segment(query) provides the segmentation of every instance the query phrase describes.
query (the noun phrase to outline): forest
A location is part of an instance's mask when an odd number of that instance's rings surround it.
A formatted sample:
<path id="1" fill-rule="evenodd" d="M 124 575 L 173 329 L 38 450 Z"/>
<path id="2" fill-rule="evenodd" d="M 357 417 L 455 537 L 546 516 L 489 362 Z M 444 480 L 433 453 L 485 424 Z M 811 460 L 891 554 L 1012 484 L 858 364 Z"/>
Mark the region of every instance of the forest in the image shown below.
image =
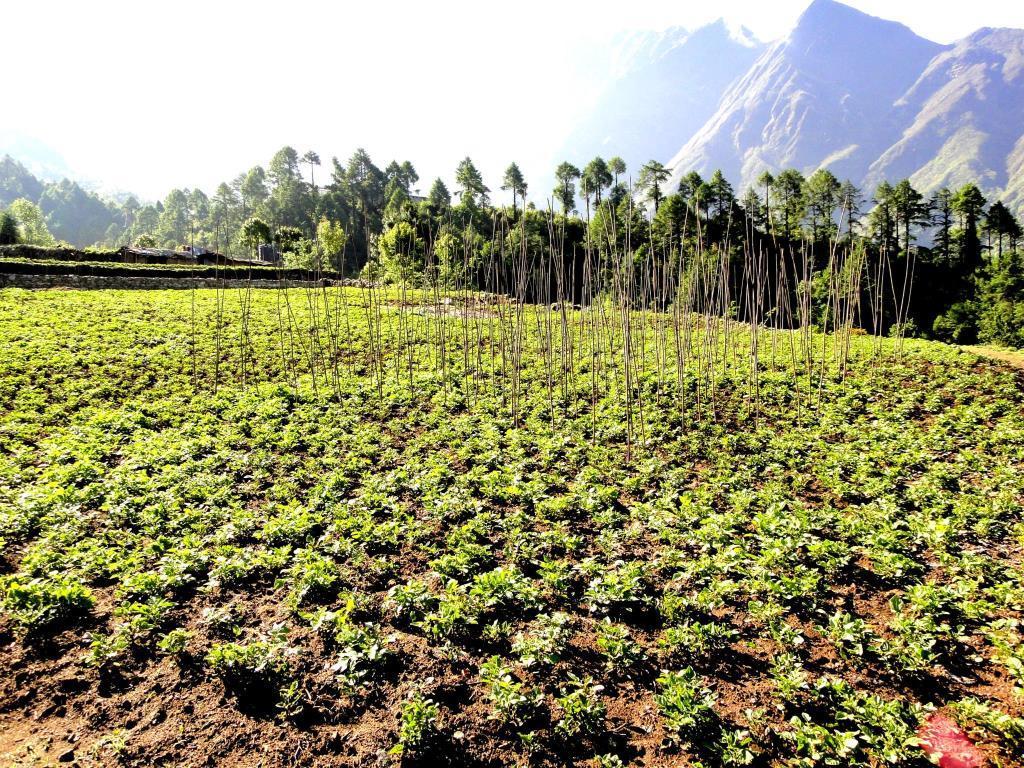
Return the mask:
<path id="1" fill-rule="evenodd" d="M 393 161 L 381 168 L 360 148 L 346 161 L 331 159 L 329 177 L 323 180 L 319 155 L 284 146 L 265 167 L 257 166 L 218 186 L 212 197 L 198 189 L 174 189 L 161 201 L 143 205 L 133 196 L 119 203 L 105 202 L 70 181 L 44 185 L 9 157 L 0 162 L 0 243 L 163 246 L 197 245 L 230 254 L 254 254 L 258 243 L 273 242 L 288 266 L 323 269 L 390 282 L 438 279 L 425 264 L 459 258 L 470 280 L 485 288 L 485 264 L 500 250 L 507 261 L 512 239 L 525 238 L 531 247 L 577 264 L 585 252 L 627 247 L 637 260 L 676 265 L 708 246 L 739 261 L 761 248 L 778 254 L 842 250 L 862 255 L 865 278 L 887 272 L 892 295 L 889 308 L 861 321 L 868 330 L 923 337 L 958 343 L 985 343 L 1024 347 L 1024 271 L 1020 220 L 1000 200 L 987 201 L 975 183 L 925 196 L 907 180 L 883 183 L 869 193 L 823 169 L 806 177 L 794 168 L 764 175 L 740 195 L 719 171 L 706 179 L 692 172 L 670 187 L 668 170 L 656 160 L 630 170 L 620 158 L 596 158 L 581 169 L 565 161 L 555 169 L 556 184 L 541 207 L 526 201 L 531 188 L 514 162 L 495 186 L 512 198 L 511 206 L 492 203 L 492 190 L 469 156 L 457 165 L 454 193 L 438 178 L 422 196 L 413 163 Z M 808 276 L 806 289 L 820 299 L 826 260 L 820 257 Z"/>

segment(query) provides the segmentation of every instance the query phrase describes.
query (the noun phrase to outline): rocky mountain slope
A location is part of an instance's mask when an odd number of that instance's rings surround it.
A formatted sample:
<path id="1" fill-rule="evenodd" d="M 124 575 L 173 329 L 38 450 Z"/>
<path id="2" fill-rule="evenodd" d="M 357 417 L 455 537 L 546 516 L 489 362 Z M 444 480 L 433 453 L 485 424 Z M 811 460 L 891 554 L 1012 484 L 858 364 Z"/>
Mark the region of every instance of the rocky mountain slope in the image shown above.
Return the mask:
<path id="1" fill-rule="evenodd" d="M 1000 198 L 1024 212 L 1024 29 L 982 29 L 949 46 L 924 39 L 902 24 L 871 16 L 834 0 L 813 0 L 787 38 L 767 46 L 732 35 L 723 21 L 690 35 L 674 31 L 675 43 L 667 45 L 664 36 L 640 46 L 632 69 L 610 87 L 592 115 L 574 132 L 567 157 L 583 161 L 595 154 L 622 154 L 634 169 L 651 157 L 668 163 L 676 180 L 692 169 L 706 175 L 719 168 L 741 189 L 751 184 L 762 171 L 794 167 L 808 175 L 821 166 L 872 191 L 880 180 L 909 178 L 923 192 L 976 180 L 991 199 Z"/>
<path id="2" fill-rule="evenodd" d="M 909 177 L 918 187 L 929 190 L 942 186 L 957 186 L 976 179 L 991 192 L 1017 208 L 1024 204 L 1024 30 L 982 29 L 959 42 L 933 59 L 912 87 L 896 102 L 894 112 L 899 115 L 905 127 L 900 138 L 872 164 L 867 175 L 867 182 L 872 186 L 882 179 Z"/>
<path id="3" fill-rule="evenodd" d="M 862 179 L 870 165 L 901 136 L 902 127 L 892 105 L 911 87 L 931 60 L 943 51 L 942 46 L 923 39 L 901 24 L 877 19 L 830 0 L 818 0 L 807 9 L 789 37 L 772 45 L 724 94 L 713 117 L 687 141 L 670 163 L 679 176 L 693 169 L 707 173 L 719 167 L 730 178 L 744 186 L 752 182 L 762 170 L 793 166 L 806 171 L 829 165 L 838 176 Z"/>
<path id="4" fill-rule="evenodd" d="M 644 32 L 632 34 L 621 40 L 611 53 L 618 74 L 566 140 L 561 156 L 582 166 L 596 155 L 623 157 L 631 174 L 652 157 L 667 158 L 679 147 L 679 136 L 693 134 L 712 116 L 724 90 L 748 69 L 765 47 L 744 29 L 730 29 L 723 20 L 691 32 L 677 27 L 660 33 Z"/>

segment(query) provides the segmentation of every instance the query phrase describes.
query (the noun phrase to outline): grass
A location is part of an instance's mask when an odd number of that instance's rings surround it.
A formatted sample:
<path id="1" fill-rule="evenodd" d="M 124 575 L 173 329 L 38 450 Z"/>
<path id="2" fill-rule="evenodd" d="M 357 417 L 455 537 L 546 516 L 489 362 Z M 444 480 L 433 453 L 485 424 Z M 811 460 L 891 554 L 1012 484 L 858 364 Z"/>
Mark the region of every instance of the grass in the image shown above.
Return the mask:
<path id="1" fill-rule="evenodd" d="M 303 371 L 316 332 L 317 292 L 32 291 L 0 290 L 0 699 L 0 726 L 19 727 L 39 713 L 38 733 L 79 733 L 82 753 L 103 753 L 114 731 L 121 764 L 201 765 L 213 753 L 222 761 L 346 765 L 388 754 L 394 762 L 624 765 L 923 765 L 913 733 L 930 710 L 941 708 L 962 723 L 1002 765 L 1020 765 L 1023 573 L 1024 389 L 1020 372 L 944 345 L 853 336 L 846 371 L 788 364 L 791 333 L 762 331 L 759 367 L 733 352 L 751 343 L 742 327 L 711 341 L 721 368 L 708 380 L 699 355 L 669 377 L 653 361 L 675 343 L 659 344 L 659 316 L 639 311 L 631 392 L 612 365 L 595 372 L 587 346 L 567 356 L 549 334 L 549 311 L 526 308 L 519 360 L 501 360 L 502 311 L 431 313 L 417 294 L 332 292 L 352 306 L 335 360 L 313 360 L 321 385 Z M 830 349 L 832 338 L 814 336 L 814 349 Z"/>
<path id="2" fill-rule="evenodd" d="M 964 346 L 963 349 L 981 356 L 1002 361 L 1020 368 L 1024 368 L 1024 352 L 1018 350 L 1007 348 L 978 345 L 972 346 Z"/>

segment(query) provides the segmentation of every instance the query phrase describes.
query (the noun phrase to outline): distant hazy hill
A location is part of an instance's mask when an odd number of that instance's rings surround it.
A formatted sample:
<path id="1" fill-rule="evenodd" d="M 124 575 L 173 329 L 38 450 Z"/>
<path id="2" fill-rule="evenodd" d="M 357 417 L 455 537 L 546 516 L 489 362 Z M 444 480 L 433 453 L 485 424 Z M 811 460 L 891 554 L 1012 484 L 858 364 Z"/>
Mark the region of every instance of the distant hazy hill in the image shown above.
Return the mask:
<path id="1" fill-rule="evenodd" d="M 620 41 L 614 53 L 620 72 L 568 138 L 562 156 L 581 165 L 597 155 L 623 157 L 632 175 L 645 162 L 653 157 L 666 158 L 677 150 L 681 137 L 697 131 L 713 113 L 724 90 L 751 65 L 765 47 L 744 29 L 732 30 L 722 20 L 695 31 L 673 28 L 660 33 L 635 33 Z"/>
<path id="2" fill-rule="evenodd" d="M 691 169 L 707 175 L 718 167 L 743 188 L 752 183 L 763 170 L 795 167 L 807 174 L 823 166 L 870 189 L 880 180 L 910 177 L 923 192 L 976 180 L 991 197 L 1001 197 L 1019 209 L 1024 205 L 1024 31 L 982 29 L 950 47 L 923 39 L 901 24 L 873 17 L 832 0 L 814 0 L 788 37 L 766 48 L 744 74 L 725 88 L 714 112 L 697 130 L 685 121 L 676 122 L 679 149 L 669 162 L 676 180 Z M 679 82 L 690 82 L 695 74 L 689 68 L 679 74 Z M 661 127 L 648 142 L 651 147 L 663 140 Z"/>
<path id="3" fill-rule="evenodd" d="M 38 204 L 43 212 L 49 230 L 57 238 L 80 247 L 85 247 L 103 239 L 112 225 L 121 220 L 121 213 L 94 193 L 67 179 L 56 182 L 42 182 L 20 162 L 5 154 L 0 159 L 0 210 L 7 208 L 15 199 L 23 198 Z"/>
<path id="4" fill-rule="evenodd" d="M 0 209 L 6 208 L 15 200 L 23 198 L 37 203 L 44 189 L 43 183 L 32 174 L 25 166 L 8 155 L 3 155 L 0 159 Z"/>
<path id="5" fill-rule="evenodd" d="M 58 181 L 63 178 L 75 178 L 74 174 L 61 154 L 45 143 L 29 136 L 0 127 L 0 157 L 7 155 L 17 159 L 27 172 L 42 181 Z"/>

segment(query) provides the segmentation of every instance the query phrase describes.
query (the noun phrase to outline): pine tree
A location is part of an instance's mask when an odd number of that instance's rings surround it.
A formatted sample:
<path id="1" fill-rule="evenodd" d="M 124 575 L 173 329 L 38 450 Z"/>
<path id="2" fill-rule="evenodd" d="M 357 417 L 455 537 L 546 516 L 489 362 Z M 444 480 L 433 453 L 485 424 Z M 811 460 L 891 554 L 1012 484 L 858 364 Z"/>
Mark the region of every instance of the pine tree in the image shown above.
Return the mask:
<path id="1" fill-rule="evenodd" d="M 0 215 L 0 245 L 13 245 L 19 242 L 17 222 L 11 214 L 4 212 Z"/>
<path id="2" fill-rule="evenodd" d="M 778 234 L 784 237 L 798 239 L 801 235 L 801 225 L 806 209 L 806 200 L 804 194 L 804 177 L 800 172 L 794 169 L 785 169 L 772 180 L 772 190 L 775 202 L 776 229 Z"/>
<path id="3" fill-rule="evenodd" d="M 819 169 L 807 179 L 804 192 L 807 203 L 808 216 L 811 230 L 811 240 L 816 243 L 834 237 L 836 230 L 834 219 L 836 209 L 839 203 L 839 199 L 841 184 L 831 171 L 824 169 Z"/>
<path id="4" fill-rule="evenodd" d="M 567 162 L 563 162 L 555 169 L 555 175 L 557 182 L 554 192 L 554 196 L 562 206 L 564 215 L 568 215 L 575 208 L 575 181 L 581 177 L 581 172 L 577 167 Z"/>
<path id="5" fill-rule="evenodd" d="M 952 210 L 959 216 L 961 235 L 960 262 L 969 274 L 982 265 L 981 246 L 978 230 L 986 201 L 980 190 L 974 183 L 966 185 L 956 192 L 952 199 Z"/>
<path id="6" fill-rule="evenodd" d="M 997 265 L 1002 261 L 1004 241 L 1008 239 L 1013 242 L 1020 237 L 1020 225 L 1007 207 L 1000 201 L 995 201 L 990 207 L 985 219 L 984 228 L 988 236 L 988 245 L 991 250 L 995 238 Z"/>
<path id="7" fill-rule="evenodd" d="M 663 197 L 662 186 L 670 177 L 670 172 L 663 164 L 655 160 L 649 160 L 641 169 L 636 185 L 638 190 L 646 192 L 647 198 L 653 203 L 655 214 Z"/>
<path id="8" fill-rule="evenodd" d="M 513 209 L 516 211 L 517 197 L 521 198 L 525 201 L 525 196 L 527 189 L 527 184 L 523 175 L 520 169 L 516 163 L 512 162 L 506 169 L 503 178 L 501 189 L 507 191 L 511 191 L 513 195 Z"/>
<path id="9" fill-rule="evenodd" d="M 934 193 L 930 201 L 930 208 L 932 212 L 931 223 L 936 229 L 933 239 L 934 249 L 941 257 L 942 263 L 948 266 L 952 263 L 952 237 L 953 219 L 952 192 L 947 188 L 941 188 Z"/>
<path id="10" fill-rule="evenodd" d="M 908 179 L 904 179 L 897 184 L 892 193 L 893 210 L 897 227 L 897 239 L 902 225 L 903 236 L 902 253 L 908 254 L 914 241 L 913 230 L 914 226 L 922 226 L 930 222 L 930 210 L 928 204 L 924 202 L 922 195 L 911 185 Z"/>
<path id="11" fill-rule="evenodd" d="M 428 194 L 428 203 L 434 208 L 439 211 L 443 211 L 449 207 L 451 202 L 451 196 L 447 187 L 441 179 L 437 178 L 433 183 Z"/>
<path id="12" fill-rule="evenodd" d="M 840 217 L 846 220 L 847 244 L 852 246 L 855 228 L 859 222 L 862 211 L 863 196 L 861 190 L 848 179 L 842 183 L 839 192 L 839 204 L 841 208 Z"/>
<path id="13" fill-rule="evenodd" d="M 875 206 L 870 213 L 871 228 L 874 240 L 879 249 L 885 252 L 890 251 L 896 242 L 895 226 L 896 228 L 893 199 L 894 189 L 887 181 L 883 181 L 877 188 L 874 197 Z"/>
<path id="14" fill-rule="evenodd" d="M 772 217 L 770 193 L 775 181 L 773 174 L 770 171 L 766 170 L 759 175 L 757 182 L 759 188 L 763 190 L 763 207 L 765 226 L 766 231 L 771 228 L 773 221 Z"/>
<path id="15" fill-rule="evenodd" d="M 464 160 L 460 162 L 456 170 L 456 182 L 460 188 L 459 193 L 462 204 L 470 208 L 475 208 L 478 203 L 485 205 L 488 201 L 489 190 L 485 185 L 481 174 L 471 159 L 467 156 Z"/>
<path id="16" fill-rule="evenodd" d="M 613 176 L 607 163 L 600 157 L 595 157 L 583 170 L 581 184 L 581 189 L 587 198 L 593 195 L 596 206 L 600 204 L 603 190 L 613 184 Z"/>

